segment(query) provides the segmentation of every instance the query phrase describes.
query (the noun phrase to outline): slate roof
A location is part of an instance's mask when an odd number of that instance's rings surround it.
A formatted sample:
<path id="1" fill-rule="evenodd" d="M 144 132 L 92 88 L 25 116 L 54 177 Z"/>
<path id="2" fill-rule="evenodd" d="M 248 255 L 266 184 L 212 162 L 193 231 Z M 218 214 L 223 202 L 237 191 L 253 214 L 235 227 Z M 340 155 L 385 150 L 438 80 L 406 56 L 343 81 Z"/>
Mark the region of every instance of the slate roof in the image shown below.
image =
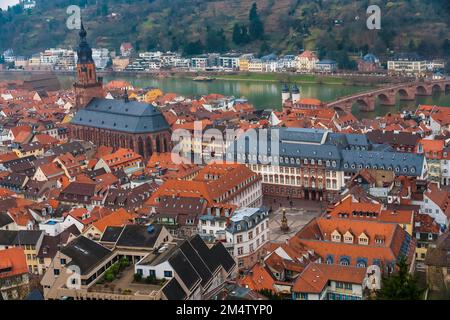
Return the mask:
<path id="1" fill-rule="evenodd" d="M 205 243 L 198 234 L 197 234 L 189 240 L 189 241 L 191 245 L 197 252 L 202 259 L 208 267 L 209 270 L 214 274 L 217 269 L 220 265 L 220 262 L 214 259 L 213 255 L 211 254 L 210 250 Z"/>
<path id="2" fill-rule="evenodd" d="M 244 208 L 237 209 L 231 218 L 231 221 L 229 225 L 226 230 L 231 233 L 236 233 L 245 231 L 251 228 L 248 223 L 251 223 L 253 227 L 268 217 L 268 211 L 264 208 Z M 238 231 L 237 226 L 241 226 Z"/>
<path id="3" fill-rule="evenodd" d="M 404 153 L 395 151 L 387 144 L 372 144 L 367 136 L 362 134 L 352 134 L 330 133 L 323 130 L 299 128 L 279 128 L 278 135 L 275 129 L 267 132 L 268 141 L 275 139 L 280 140 L 279 149 L 271 149 L 271 142 L 267 146 L 259 143 L 260 137 L 265 140 L 264 134 L 260 135 L 257 132 L 257 140 L 248 134 L 248 141 L 244 143 L 246 135 L 242 135 L 227 151 L 227 160 L 234 159 L 241 163 L 246 162 L 255 163 L 256 156 L 264 156 L 267 150 L 267 156 L 273 155 L 272 163 L 282 165 L 301 167 L 306 159 L 322 160 L 328 169 L 337 170 L 353 173 L 358 171 L 360 163 L 363 168 L 385 167 L 388 171 L 390 167 L 397 175 L 412 176 L 421 176 L 423 168 L 424 156 L 419 154 Z M 257 159 L 258 163 L 264 163 L 264 159 Z M 244 153 L 248 155 L 245 160 L 241 157 Z M 354 162 L 356 167 L 351 168 Z M 251 162 L 247 158 L 251 156 Z"/>
<path id="4" fill-rule="evenodd" d="M 17 235 L 17 231 L 2 231 L 4 230 L 0 231 L 0 245 L 6 245 L 8 246 L 13 244 L 15 239 Z"/>
<path id="5" fill-rule="evenodd" d="M 180 278 L 188 289 L 191 291 L 193 290 L 197 283 L 201 281 L 201 279 L 199 275 L 191 264 L 189 259 L 185 256 L 181 250 L 177 250 L 168 260 L 169 263 Z"/>
<path id="6" fill-rule="evenodd" d="M 4 212 L 0 212 L 0 228 L 1 228 L 9 224 L 14 222 L 14 221 L 8 214 Z"/>
<path id="7" fill-rule="evenodd" d="M 73 141 L 55 147 L 51 149 L 50 149 L 48 153 L 51 154 L 58 156 L 58 155 L 68 153 L 68 152 L 75 156 L 78 155 L 83 154 L 87 151 L 86 149 L 81 142 L 77 141 Z"/>
<path id="8" fill-rule="evenodd" d="M 86 274 L 101 261 L 105 258 L 112 253 L 110 250 L 95 242 L 83 236 L 79 236 L 79 237 L 70 242 L 67 246 L 63 247 L 60 251 L 65 255 L 71 258 L 72 260 L 70 264 L 75 265 L 79 267 L 82 274 Z"/>
<path id="9" fill-rule="evenodd" d="M 285 141 L 293 141 L 298 142 L 300 141 L 305 142 L 316 143 L 320 143 L 323 137 L 326 132 L 325 130 L 306 128 L 287 128 L 280 131 L 280 140 Z"/>
<path id="10" fill-rule="evenodd" d="M 198 254 L 188 241 L 184 241 L 180 246 L 180 249 L 186 257 L 188 257 L 190 262 L 194 268 L 201 278 L 201 285 L 204 286 L 212 279 L 212 274 L 205 263 Z"/>
<path id="11" fill-rule="evenodd" d="M 55 236 L 44 235 L 40 249 L 38 255 L 39 258 L 44 258 L 46 257 L 53 258 L 56 254 L 59 249 L 59 247 L 67 242 L 71 234 L 75 236 L 81 235 L 79 229 L 75 225 L 71 225 L 71 226 Z"/>
<path id="12" fill-rule="evenodd" d="M 139 225 L 126 225 L 123 230 L 118 239 L 115 246 L 130 247 L 134 247 L 153 248 L 158 237 L 163 227 L 155 225 L 153 232 L 149 233 L 147 230 L 147 226 Z"/>
<path id="13" fill-rule="evenodd" d="M 211 254 L 214 260 L 219 261 L 220 261 L 220 263 L 227 273 L 228 273 L 235 267 L 236 263 L 232 256 L 230 254 L 227 250 L 222 243 L 218 242 L 210 249 Z"/>
<path id="14" fill-rule="evenodd" d="M 122 227 L 107 227 L 101 238 L 100 242 L 116 242 L 118 239 L 121 233 L 124 228 Z"/>
<path id="15" fill-rule="evenodd" d="M 422 172 L 424 159 L 422 155 L 408 153 L 377 151 L 364 151 L 342 150 L 342 162 L 345 171 L 356 172 L 359 170 L 358 165 L 362 165 L 363 169 L 368 167 L 373 168 L 376 166 L 379 170 L 382 167 L 387 170 L 394 170 L 397 174 L 412 176 L 419 176 Z M 355 168 L 352 168 L 352 164 L 355 164 Z M 349 167 L 345 167 L 347 163 Z"/>
<path id="16" fill-rule="evenodd" d="M 22 230 L 18 231 L 4 230 L 0 230 L 0 245 L 36 245 L 43 234 L 43 231 L 39 230 Z"/>
<path id="17" fill-rule="evenodd" d="M 131 133 L 151 133 L 169 129 L 169 125 L 161 113 L 152 105 L 135 101 L 128 101 L 113 99 L 106 99 L 94 98 L 86 107 L 78 111 L 72 120 L 71 124 L 124 132 Z"/>
<path id="18" fill-rule="evenodd" d="M 182 300 L 186 299 L 186 294 L 182 287 L 181 286 L 175 278 L 173 278 L 164 286 L 163 290 L 162 288 L 163 293 L 168 300 Z"/>

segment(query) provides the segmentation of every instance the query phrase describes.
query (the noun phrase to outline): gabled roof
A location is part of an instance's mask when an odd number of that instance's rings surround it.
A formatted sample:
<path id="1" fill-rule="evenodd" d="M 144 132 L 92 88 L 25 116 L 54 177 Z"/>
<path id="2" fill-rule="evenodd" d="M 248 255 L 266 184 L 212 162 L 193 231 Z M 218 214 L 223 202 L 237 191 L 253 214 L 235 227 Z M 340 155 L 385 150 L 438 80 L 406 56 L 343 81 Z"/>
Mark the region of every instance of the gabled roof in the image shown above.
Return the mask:
<path id="1" fill-rule="evenodd" d="M 199 255 L 197 251 L 192 247 L 188 240 L 186 240 L 178 247 L 189 260 L 195 270 L 201 278 L 201 285 L 204 286 L 212 279 L 212 274 L 206 264 Z"/>
<path id="2" fill-rule="evenodd" d="M 186 293 L 178 282 L 175 278 L 173 278 L 163 287 L 162 291 L 165 297 L 169 300 L 185 300 L 187 296 Z"/>
<path id="3" fill-rule="evenodd" d="M 276 291 L 275 286 L 275 280 L 272 276 L 270 272 L 265 267 L 258 263 L 259 264 L 255 264 L 251 270 L 251 273 L 246 274 L 243 278 L 238 280 L 239 284 L 251 289 L 257 291 L 265 289 L 267 290 Z"/>
<path id="4" fill-rule="evenodd" d="M 190 261 L 183 253 L 179 248 L 168 260 L 169 263 L 177 274 L 186 287 L 191 291 L 192 291 L 198 283 L 202 280 L 200 276 L 194 268 Z"/>
<path id="5" fill-rule="evenodd" d="M 83 236 L 79 236 L 68 244 L 60 250 L 63 254 L 71 258 L 70 265 L 75 265 L 79 267 L 82 274 L 86 274 L 99 263 L 102 261 L 112 253 L 109 249 Z"/>
<path id="6" fill-rule="evenodd" d="M 14 222 L 14 220 L 5 212 L 0 212 L 0 228 L 1 228 L 5 226 Z"/>
<path id="7" fill-rule="evenodd" d="M 189 241 L 191 245 L 197 252 L 208 267 L 209 270 L 214 274 L 220 266 L 220 261 L 217 261 L 211 253 L 210 250 L 205 243 L 198 234 L 188 240 Z"/>
<path id="8" fill-rule="evenodd" d="M 213 259 L 214 259 L 221 262 L 220 263 L 224 269 L 229 274 L 236 265 L 236 262 L 221 242 L 217 242 L 210 250 L 211 255 Z"/>

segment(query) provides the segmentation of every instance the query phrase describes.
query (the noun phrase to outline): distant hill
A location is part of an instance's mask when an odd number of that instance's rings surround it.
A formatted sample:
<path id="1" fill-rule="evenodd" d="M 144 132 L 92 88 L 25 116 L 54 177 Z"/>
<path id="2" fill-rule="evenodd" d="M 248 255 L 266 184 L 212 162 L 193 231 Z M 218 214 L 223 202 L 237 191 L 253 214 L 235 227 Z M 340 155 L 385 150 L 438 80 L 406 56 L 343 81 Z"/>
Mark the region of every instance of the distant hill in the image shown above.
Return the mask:
<path id="1" fill-rule="evenodd" d="M 345 64 L 348 60 L 348 54 L 358 54 L 370 51 L 383 56 L 388 49 L 396 51 L 415 51 L 426 56 L 450 57 L 450 1 L 434 0 L 361 0 L 155 0 L 38 0 L 36 8 L 30 11 L 24 11 L 18 6 L 0 14 L 0 51 L 13 47 L 17 54 L 29 55 L 47 48 L 59 46 L 75 46 L 77 31 L 67 29 L 65 22 L 67 18 L 66 9 L 71 4 L 83 5 L 83 16 L 88 32 L 88 37 L 94 47 L 105 47 L 118 51 L 121 42 L 131 42 L 137 50 L 179 50 L 191 55 L 204 51 L 219 51 L 236 50 L 264 54 L 272 52 L 279 53 L 296 53 L 305 48 L 317 50 L 321 57 L 330 56 Z M 382 12 L 381 30 L 367 30 L 366 25 L 366 9 L 369 4 L 379 4 Z M 249 14 L 254 1 L 257 5 L 256 18 L 250 21 Z M 258 25 L 260 21 L 264 31 L 258 30 Z"/>

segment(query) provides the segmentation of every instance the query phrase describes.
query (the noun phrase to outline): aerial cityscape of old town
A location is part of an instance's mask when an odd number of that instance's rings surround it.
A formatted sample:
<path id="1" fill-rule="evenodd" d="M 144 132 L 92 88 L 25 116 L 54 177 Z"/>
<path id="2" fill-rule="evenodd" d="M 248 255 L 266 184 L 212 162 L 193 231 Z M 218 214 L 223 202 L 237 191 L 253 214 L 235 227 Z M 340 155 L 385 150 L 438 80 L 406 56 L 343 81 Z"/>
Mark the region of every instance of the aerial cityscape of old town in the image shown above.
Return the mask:
<path id="1" fill-rule="evenodd" d="M 258 300 L 266 310 L 272 300 L 342 300 L 450 300 L 450 2 L 431 0 L 392 1 L 308 0 L 151 0 L 16 0 L 0 0 L 0 300 Z M 206 317 L 211 310 L 198 309 Z M 187 315 L 196 310 L 179 309 Z"/>

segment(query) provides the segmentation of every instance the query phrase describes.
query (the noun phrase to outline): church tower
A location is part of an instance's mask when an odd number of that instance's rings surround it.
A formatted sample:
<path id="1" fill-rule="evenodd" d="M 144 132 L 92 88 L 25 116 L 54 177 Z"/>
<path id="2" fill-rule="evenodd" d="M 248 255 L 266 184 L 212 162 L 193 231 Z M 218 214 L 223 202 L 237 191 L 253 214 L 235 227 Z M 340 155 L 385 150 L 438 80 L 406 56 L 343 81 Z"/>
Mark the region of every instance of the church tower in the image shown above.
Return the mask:
<path id="1" fill-rule="evenodd" d="M 76 81 L 74 84 L 74 88 L 76 99 L 75 107 L 78 109 L 85 107 L 94 97 L 102 98 L 104 97 L 103 86 L 103 81 L 101 77 L 97 78 L 95 64 L 92 55 L 92 50 L 86 40 L 87 33 L 82 22 L 81 24 L 81 29 L 79 33 L 80 41 L 77 51 L 78 60 L 77 63 L 77 70 Z"/>

